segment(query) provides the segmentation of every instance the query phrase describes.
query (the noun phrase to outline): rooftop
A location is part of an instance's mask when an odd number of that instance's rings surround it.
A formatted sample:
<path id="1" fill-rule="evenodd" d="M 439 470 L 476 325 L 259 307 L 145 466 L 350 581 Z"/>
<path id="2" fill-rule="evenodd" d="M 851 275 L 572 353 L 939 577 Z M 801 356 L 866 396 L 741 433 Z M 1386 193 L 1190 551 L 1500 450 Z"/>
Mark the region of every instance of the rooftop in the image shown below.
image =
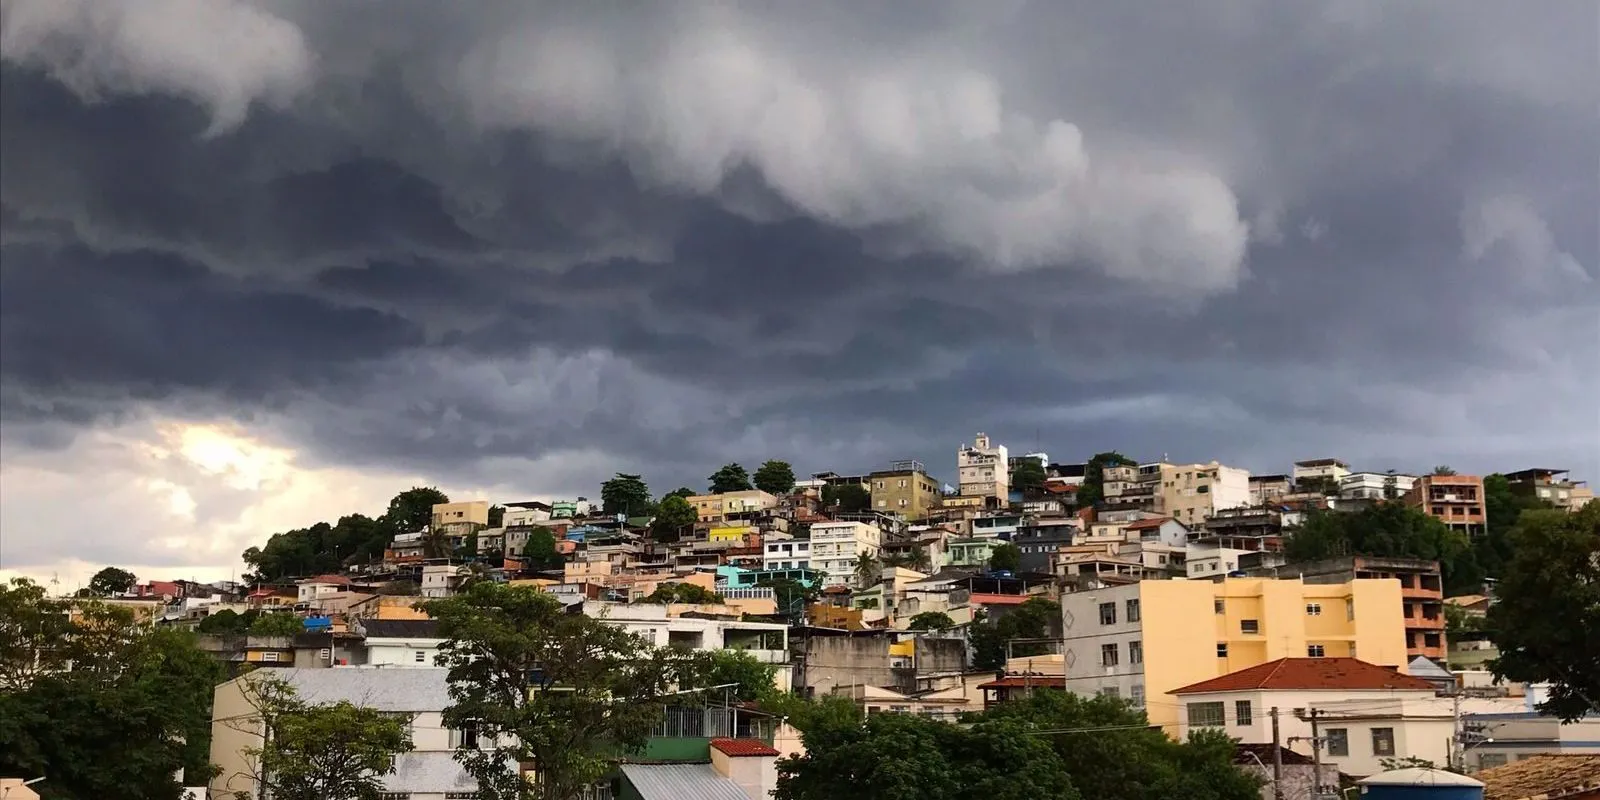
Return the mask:
<path id="1" fill-rule="evenodd" d="M 1160 517 L 1162 518 L 1144 519 L 1139 520 L 1129 523 L 1126 527 L 1127 530 L 1138 530 L 1159 528 L 1166 523 L 1173 520 L 1169 517 Z"/>
<path id="2" fill-rule="evenodd" d="M 1334 658 L 1283 658 L 1176 689 L 1171 694 L 1186 694 L 1262 690 L 1415 690 L 1433 692 L 1434 686 L 1423 679 L 1402 674 L 1390 668 L 1375 665 L 1353 658 L 1338 657 Z"/>
<path id="3" fill-rule="evenodd" d="M 433 619 L 413 620 L 381 619 L 367 619 L 360 622 L 361 627 L 369 638 L 440 638 L 438 630 L 438 621 Z"/>
<path id="4" fill-rule="evenodd" d="M 1600 792 L 1600 754 L 1540 754 L 1530 755 L 1515 762 L 1482 771 L 1475 776 L 1485 784 L 1485 800 L 1532 800 L 1542 798 L 1578 797 L 1580 791 Z"/>
<path id="5" fill-rule="evenodd" d="M 1035 675 L 1031 676 L 1010 675 L 980 685 L 976 688 L 982 689 L 997 688 L 1060 687 L 1064 688 L 1066 680 L 1065 676 L 1049 676 Z"/>
<path id="6" fill-rule="evenodd" d="M 303 700 L 313 703 L 335 703 L 342 700 L 380 711 L 403 712 L 440 711 L 452 703 L 448 695 L 446 676 L 448 670 L 441 668 L 420 668 L 388 669 L 376 667 L 340 667 L 336 668 L 282 668 L 265 671 L 288 682 Z M 235 680 L 248 680 L 248 675 Z"/>
<path id="7" fill-rule="evenodd" d="M 736 757 L 753 756 L 775 756 L 780 755 L 778 751 L 760 739 L 748 739 L 716 738 L 709 743 L 711 747 L 727 755 Z"/>
<path id="8" fill-rule="evenodd" d="M 620 766 L 624 776 L 641 800 L 747 800 L 745 793 L 735 782 L 721 776 L 707 764 L 680 763 L 668 764 L 628 764 Z"/>

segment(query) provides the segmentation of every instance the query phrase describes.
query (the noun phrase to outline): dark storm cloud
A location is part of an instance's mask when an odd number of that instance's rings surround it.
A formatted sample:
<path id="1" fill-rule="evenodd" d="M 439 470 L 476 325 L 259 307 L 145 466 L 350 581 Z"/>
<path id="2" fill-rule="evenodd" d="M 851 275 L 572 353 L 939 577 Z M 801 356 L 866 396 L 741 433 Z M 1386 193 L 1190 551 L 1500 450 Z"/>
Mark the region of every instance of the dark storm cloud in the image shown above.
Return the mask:
<path id="1" fill-rule="evenodd" d="M 194 31 L 170 22 L 184 44 L 232 31 L 240 51 L 219 61 L 198 45 L 155 60 L 133 22 L 162 4 L 7 4 L 0 139 L 4 411 L 7 440 L 40 446 L 128 408 L 270 409 L 277 433 L 321 462 L 415 468 L 498 483 L 486 461 L 592 449 L 676 486 L 731 458 L 789 457 L 802 469 L 855 469 L 914 455 L 945 476 L 955 442 L 982 428 L 1021 452 L 1038 442 L 1059 459 L 1114 447 L 1145 457 L 1218 458 L 1267 472 L 1295 457 L 1330 454 L 1413 470 L 1446 459 L 1471 470 L 1553 459 L 1595 470 L 1597 163 L 1595 6 L 1578 1 L 1507 10 L 1495 4 L 1189 3 L 1155 16 L 1108 4 L 1008 3 L 977 15 L 965 4 L 753 8 L 676 4 L 625 14 L 588 6 L 394 4 L 379 18 L 355 6 L 218 2 Z"/>

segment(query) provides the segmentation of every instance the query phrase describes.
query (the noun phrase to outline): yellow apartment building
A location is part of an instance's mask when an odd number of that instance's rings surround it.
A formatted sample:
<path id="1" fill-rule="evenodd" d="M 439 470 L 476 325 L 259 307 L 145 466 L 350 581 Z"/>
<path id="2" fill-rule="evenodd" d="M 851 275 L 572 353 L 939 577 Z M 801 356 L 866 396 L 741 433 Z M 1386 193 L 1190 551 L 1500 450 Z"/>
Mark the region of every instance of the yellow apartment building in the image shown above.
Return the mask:
<path id="1" fill-rule="evenodd" d="M 728 518 L 774 508 L 778 503 L 777 496 L 756 489 L 742 491 L 692 496 L 685 498 L 687 503 L 696 510 L 699 523 L 720 523 Z"/>
<path id="2" fill-rule="evenodd" d="M 886 514 L 895 514 L 906 520 L 917 520 L 926 519 L 931 511 L 939 507 L 941 499 L 940 489 L 936 481 L 928 475 L 920 462 L 914 461 L 892 462 L 890 469 L 871 473 L 868 478 L 872 510 Z"/>
<path id="3" fill-rule="evenodd" d="M 432 523 L 434 527 L 469 524 L 479 527 L 488 527 L 489 502 L 483 500 L 469 501 L 437 504 L 432 507 Z"/>
<path id="4" fill-rule="evenodd" d="M 1145 709 L 1150 720 L 1176 738 L 1179 730 L 1179 706 L 1174 689 L 1284 657 L 1354 657 L 1370 663 L 1405 670 L 1408 660 L 1400 583 L 1393 579 L 1359 579 L 1343 584 L 1305 584 L 1299 579 L 1245 578 L 1220 581 L 1154 580 L 1063 595 L 1063 657 L 1067 667 L 1066 688 L 1083 695 L 1110 694 L 1128 699 Z"/>
<path id="5" fill-rule="evenodd" d="M 709 528 L 707 539 L 711 542 L 723 542 L 735 544 L 745 541 L 746 537 L 758 533 L 758 529 L 753 526 L 743 525 L 735 525 L 733 526 L 722 526 Z"/>

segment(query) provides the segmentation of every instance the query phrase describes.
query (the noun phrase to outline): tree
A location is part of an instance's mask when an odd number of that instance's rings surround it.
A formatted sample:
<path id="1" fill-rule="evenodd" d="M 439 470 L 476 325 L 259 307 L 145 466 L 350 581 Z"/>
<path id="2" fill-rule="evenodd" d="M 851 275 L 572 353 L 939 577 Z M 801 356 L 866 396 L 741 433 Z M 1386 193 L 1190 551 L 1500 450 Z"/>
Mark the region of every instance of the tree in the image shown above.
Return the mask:
<path id="1" fill-rule="evenodd" d="M 1007 656 L 1007 643 L 1015 639 L 1045 639 L 1060 622 L 1062 611 L 1059 603 L 1043 598 L 1030 599 L 1001 615 L 996 620 L 982 619 L 968 628 L 968 637 L 974 653 L 974 665 L 979 669 L 998 669 L 1004 666 Z M 1046 642 L 1023 642 L 1011 645 L 1011 657 L 1021 657 L 1044 654 L 1054 649 Z"/>
<path id="2" fill-rule="evenodd" d="M 256 636 L 293 636 L 305 632 L 304 621 L 291 613 L 262 613 L 250 626 L 249 633 Z"/>
<path id="3" fill-rule="evenodd" d="M 722 596 L 697 584 L 679 582 L 662 584 L 640 602 L 651 604 L 670 604 L 674 603 L 693 604 L 719 604 L 723 602 Z"/>
<path id="4" fill-rule="evenodd" d="M 859 512 L 869 510 L 871 506 L 871 500 L 870 491 L 864 486 L 858 483 L 848 483 L 836 485 L 825 485 L 822 492 L 822 502 L 825 507 L 836 507 L 843 512 Z"/>
<path id="5" fill-rule="evenodd" d="M 382 520 L 394 533 L 404 533 L 421 531 L 432 524 L 432 510 L 435 505 L 450 503 L 449 497 L 435 487 L 414 487 L 396 495 L 391 501 Z"/>
<path id="6" fill-rule="evenodd" d="M 1475 555 L 1489 576 L 1498 577 L 1513 556 L 1510 540 L 1510 532 L 1525 511 L 1554 507 L 1531 493 L 1517 493 L 1503 473 L 1494 473 L 1484 477 L 1484 504 L 1486 519 L 1484 535 L 1473 541 Z"/>
<path id="7" fill-rule="evenodd" d="M 98 571 L 91 579 L 88 585 L 89 592 L 93 595 L 103 597 L 122 595 L 131 589 L 137 581 L 136 575 L 123 569 L 108 566 Z"/>
<path id="8" fill-rule="evenodd" d="M 1548 699 L 1539 706 L 1541 711 L 1569 721 L 1600 711 L 1600 631 L 1600 504 L 1590 503 L 1574 514 L 1545 509 L 1524 513 L 1511 532 L 1512 557 L 1496 587 L 1497 602 L 1488 610 L 1486 625 L 1502 654 L 1490 666 L 1496 675 L 1509 680 L 1552 683 Z"/>
<path id="9" fill-rule="evenodd" d="M 1044 463 L 1038 457 L 1024 457 L 1019 460 L 1015 468 L 1011 469 L 1010 480 L 1011 488 L 1025 493 L 1038 491 L 1043 488 L 1047 477 Z"/>
<path id="10" fill-rule="evenodd" d="M 496 504 L 489 507 L 488 511 L 487 524 L 489 528 L 499 528 L 503 526 L 504 516 L 506 510 L 504 506 Z"/>
<path id="11" fill-rule="evenodd" d="M 131 611 L 94 602 L 49 599 L 41 587 L 21 578 L 0 584 L 0 775 L 49 776 L 38 788 L 48 800 L 178 800 L 184 783 L 203 784 L 214 774 L 209 762 L 212 693 L 223 676 L 223 666 L 198 648 L 193 632 L 138 624 Z"/>
<path id="12" fill-rule="evenodd" d="M 880 580 L 883 567 L 879 559 L 866 551 L 862 551 L 858 556 L 854 574 L 859 588 L 866 589 L 876 585 Z"/>
<path id="13" fill-rule="evenodd" d="M 197 633 L 211 635 L 238 635 L 246 633 L 259 613 L 252 610 L 241 614 L 229 609 L 225 608 L 214 613 L 209 614 L 200 621 L 195 629 Z"/>
<path id="14" fill-rule="evenodd" d="M 883 554 L 881 558 L 882 567 L 900 567 L 922 571 L 930 569 L 930 560 L 926 548 L 918 546 L 904 552 Z"/>
<path id="15" fill-rule="evenodd" d="M 1076 493 L 1078 505 L 1082 507 L 1089 507 L 1103 500 L 1103 481 L 1102 470 L 1107 467 L 1124 466 L 1135 466 L 1136 462 L 1116 451 L 1109 451 L 1096 454 L 1090 458 L 1086 465 L 1084 480 Z"/>
<path id="16" fill-rule="evenodd" d="M 604 482 L 601 488 L 602 512 L 608 515 L 623 514 L 631 516 L 638 515 L 648 515 L 654 508 L 648 487 L 639 474 L 616 473 L 614 477 Z"/>
<path id="17" fill-rule="evenodd" d="M 763 702 L 780 693 L 775 684 L 776 667 L 762 662 L 749 653 L 733 649 L 692 651 L 686 655 L 695 662 L 686 679 L 680 682 L 679 690 L 705 688 L 735 684 L 724 694 L 722 689 L 701 693 L 701 700 L 720 704 L 725 699 L 737 702 Z"/>
<path id="18" fill-rule="evenodd" d="M 652 537 L 657 541 L 666 542 L 676 541 L 698 521 L 698 512 L 681 496 L 674 494 L 665 497 L 658 508 L 651 524 Z"/>
<path id="19" fill-rule="evenodd" d="M 720 468 L 708 478 L 710 492 L 714 494 L 749 490 L 753 487 L 749 476 L 744 467 L 737 463 L 729 463 Z"/>
<path id="20" fill-rule="evenodd" d="M 529 534 L 521 554 L 524 568 L 535 571 L 561 569 L 565 563 L 565 558 L 559 551 L 555 537 L 548 528 L 536 527 Z"/>
<path id="21" fill-rule="evenodd" d="M 249 547 L 241 556 L 251 570 L 245 577 L 252 584 L 340 570 L 344 565 L 377 560 L 397 534 L 422 531 L 430 526 L 433 505 L 448 502 L 448 497 L 436 489 L 417 487 L 398 494 L 390 501 L 387 512 L 377 519 L 351 513 L 332 524 L 321 522 L 308 527 L 273 534 L 262 547 Z"/>
<path id="22" fill-rule="evenodd" d="M 1354 512 L 1314 511 L 1287 541 L 1286 554 L 1291 562 L 1307 561 L 1353 555 L 1437 560 L 1440 564 L 1445 590 L 1450 594 L 1478 591 L 1484 576 L 1466 537 L 1420 509 L 1397 503 L 1380 503 Z"/>
<path id="23" fill-rule="evenodd" d="M 1019 569 L 1021 552 L 1019 548 L 1014 544 L 1008 542 L 996 546 L 991 553 L 989 560 L 989 567 L 993 570 L 1015 571 Z"/>
<path id="24" fill-rule="evenodd" d="M 924 630 L 941 631 L 954 627 L 955 623 L 949 615 L 941 611 L 928 611 L 919 613 L 912 617 L 908 625 L 908 630 Z"/>
<path id="25" fill-rule="evenodd" d="M 780 460 L 767 460 L 758 468 L 753 477 L 754 487 L 770 494 L 781 496 L 786 495 L 793 491 L 795 484 L 795 474 L 790 464 Z"/>
<path id="26" fill-rule="evenodd" d="M 675 496 L 686 499 L 690 497 L 696 496 L 697 492 L 687 487 L 679 487 L 661 498 L 665 501 L 666 497 Z"/>
<path id="27" fill-rule="evenodd" d="M 660 651 L 621 628 L 587 616 L 567 613 L 559 601 L 537 588 L 487 582 L 474 585 L 456 596 L 427 602 L 423 609 L 438 622 L 442 642 L 439 658 L 447 668 L 451 705 L 444 710 L 444 724 L 457 729 L 475 729 L 485 748 L 457 750 L 456 760 L 476 779 L 482 800 L 567 800 L 608 773 L 613 753 L 639 750 L 662 717 L 663 697 L 674 681 L 689 680 L 687 661 Z M 527 781 L 519 774 L 518 763 L 533 762 L 537 780 Z"/>
<path id="28" fill-rule="evenodd" d="M 315 704 L 302 701 L 287 682 L 273 675 L 257 673 L 244 683 L 246 698 L 256 713 L 231 724 L 243 732 L 265 731 L 261 746 L 245 750 L 254 783 L 276 800 L 380 800 L 384 795 L 383 777 L 394 772 L 397 755 L 413 749 L 407 721 L 381 711 L 343 701 L 332 704 Z M 249 800 L 249 792 L 235 793 L 239 800 Z"/>
<path id="29" fill-rule="evenodd" d="M 758 582 L 757 587 L 768 587 L 773 589 L 778 614 L 792 618 L 803 617 L 806 605 L 817 600 L 820 591 L 813 587 L 808 587 L 798 581 L 788 578 L 766 579 Z"/>
<path id="30" fill-rule="evenodd" d="M 1447 465 L 1437 465 L 1433 467 L 1431 474 L 1437 476 L 1452 476 L 1457 475 L 1457 471 Z"/>

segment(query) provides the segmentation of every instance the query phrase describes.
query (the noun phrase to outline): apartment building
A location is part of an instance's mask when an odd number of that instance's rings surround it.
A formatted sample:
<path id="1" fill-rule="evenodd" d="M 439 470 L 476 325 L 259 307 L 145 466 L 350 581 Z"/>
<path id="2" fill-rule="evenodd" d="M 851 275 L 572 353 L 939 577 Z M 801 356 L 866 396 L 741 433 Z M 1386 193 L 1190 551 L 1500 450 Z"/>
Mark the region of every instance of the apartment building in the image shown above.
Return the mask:
<path id="1" fill-rule="evenodd" d="M 1411 490 L 1417 480 L 1416 476 L 1395 473 L 1361 472 L 1352 472 L 1341 478 L 1338 487 L 1340 500 L 1382 500 L 1387 499 L 1398 500 Z"/>
<path id="2" fill-rule="evenodd" d="M 692 496 L 685 501 L 696 510 L 699 523 L 718 524 L 733 520 L 744 520 L 767 510 L 775 508 L 778 504 L 778 498 L 772 494 L 756 489 L 742 491 Z"/>
<path id="3" fill-rule="evenodd" d="M 1296 487 L 1311 483 L 1338 486 L 1344 477 L 1350 473 L 1349 465 L 1337 458 L 1321 458 L 1294 462 L 1291 475 Z"/>
<path id="4" fill-rule="evenodd" d="M 1407 504 L 1420 509 L 1443 522 L 1453 530 L 1471 536 L 1481 535 L 1485 531 L 1486 518 L 1482 477 L 1467 475 L 1428 475 L 1418 478 L 1404 499 Z"/>
<path id="5" fill-rule="evenodd" d="M 871 473 L 869 477 L 872 508 L 876 512 L 896 515 L 905 520 L 924 520 L 939 505 L 940 495 L 938 483 L 927 474 L 922 463 L 914 460 L 904 460 L 891 463 L 890 469 Z"/>
<path id="6" fill-rule="evenodd" d="M 453 532 L 459 527 L 464 527 L 469 531 L 475 528 L 488 527 L 488 518 L 489 502 L 482 500 L 435 504 L 431 511 L 431 523 L 434 528 L 442 527 Z"/>
<path id="7" fill-rule="evenodd" d="M 762 555 L 762 570 L 773 570 L 806 569 L 810 567 L 811 553 L 811 539 L 790 539 L 765 542 Z"/>
<path id="8" fill-rule="evenodd" d="M 1576 511 L 1593 498 L 1593 493 L 1589 490 L 1586 482 L 1570 480 L 1568 470 L 1544 468 L 1533 468 L 1505 474 L 1514 493 L 1537 498 L 1563 510 Z"/>
<path id="9" fill-rule="evenodd" d="M 1143 706 L 1151 722 L 1176 737 L 1181 716 L 1168 694 L 1176 689 L 1280 658 L 1357 657 L 1379 665 L 1399 668 L 1408 663 L 1400 588 L 1397 581 L 1362 579 L 1340 584 L 1308 584 L 1297 579 L 1232 579 L 1218 581 L 1154 580 L 1065 594 L 1061 598 L 1068 689 L 1083 695 L 1112 694 Z"/>
<path id="10" fill-rule="evenodd" d="M 1214 461 L 1209 463 L 1184 465 L 1160 464 L 1158 483 L 1155 488 L 1157 496 L 1155 510 L 1173 518 L 1191 528 L 1201 525 L 1218 511 L 1250 506 L 1251 502 L 1248 470 L 1228 467 Z"/>
<path id="11" fill-rule="evenodd" d="M 1422 656 L 1439 663 L 1447 661 L 1441 568 L 1438 562 L 1414 559 L 1357 556 L 1289 564 L 1262 571 L 1261 575 L 1282 578 L 1298 577 L 1308 584 L 1342 584 L 1357 580 L 1376 579 L 1394 579 L 1399 583 L 1408 657 Z"/>
<path id="12" fill-rule="evenodd" d="M 696 617 L 674 616 L 668 606 L 651 604 L 624 604 L 585 600 L 582 613 L 640 636 L 656 647 L 670 647 L 688 650 L 710 650 L 731 649 L 745 652 L 761 662 L 775 668 L 774 685 L 781 691 L 788 691 L 792 685 L 788 643 L 788 628 L 786 624 Z"/>
<path id="13" fill-rule="evenodd" d="M 1286 474 L 1274 474 L 1270 475 L 1253 475 L 1249 478 L 1248 483 L 1251 504 L 1257 506 L 1269 504 L 1283 497 L 1292 493 L 1292 485 L 1290 476 Z"/>
<path id="14" fill-rule="evenodd" d="M 857 521 L 814 522 L 810 531 L 810 566 L 825 573 L 823 586 L 844 586 L 851 583 L 860 557 L 866 555 L 876 558 L 880 555 L 882 532 L 877 526 Z"/>
<path id="15" fill-rule="evenodd" d="M 972 445 L 963 444 L 958 448 L 957 462 L 959 493 L 964 496 L 977 496 L 993 498 L 1003 503 L 1009 498 L 1009 461 L 1007 449 L 1004 445 L 994 445 L 986 434 L 979 432 Z"/>

